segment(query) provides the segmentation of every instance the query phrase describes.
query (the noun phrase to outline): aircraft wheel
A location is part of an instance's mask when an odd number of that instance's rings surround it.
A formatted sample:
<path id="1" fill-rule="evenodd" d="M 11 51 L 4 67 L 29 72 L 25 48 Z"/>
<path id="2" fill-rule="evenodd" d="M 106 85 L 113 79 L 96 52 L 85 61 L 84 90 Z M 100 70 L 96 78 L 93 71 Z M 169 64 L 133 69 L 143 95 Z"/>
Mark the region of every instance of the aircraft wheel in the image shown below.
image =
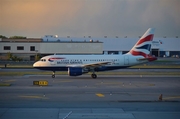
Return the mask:
<path id="1" fill-rule="evenodd" d="M 52 78 L 55 78 L 55 75 L 52 75 Z"/>
<path id="2" fill-rule="evenodd" d="M 97 79 L 97 75 L 96 74 L 92 74 L 91 77 L 95 79 L 96 77 Z"/>
<path id="3" fill-rule="evenodd" d="M 55 71 L 53 71 L 52 78 L 55 78 Z"/>

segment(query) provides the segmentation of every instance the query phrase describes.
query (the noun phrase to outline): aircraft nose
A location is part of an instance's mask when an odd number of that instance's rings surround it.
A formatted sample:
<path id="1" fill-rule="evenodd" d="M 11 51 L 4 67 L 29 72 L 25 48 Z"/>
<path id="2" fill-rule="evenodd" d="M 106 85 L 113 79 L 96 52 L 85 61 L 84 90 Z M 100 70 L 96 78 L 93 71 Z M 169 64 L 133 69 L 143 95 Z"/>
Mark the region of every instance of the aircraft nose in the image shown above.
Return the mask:
<path id="1" fill-rule="evenodd" d="M 38 66 L 38 62 L 35 62 L 33 65 L 33 67 L 37 67 Z"/>

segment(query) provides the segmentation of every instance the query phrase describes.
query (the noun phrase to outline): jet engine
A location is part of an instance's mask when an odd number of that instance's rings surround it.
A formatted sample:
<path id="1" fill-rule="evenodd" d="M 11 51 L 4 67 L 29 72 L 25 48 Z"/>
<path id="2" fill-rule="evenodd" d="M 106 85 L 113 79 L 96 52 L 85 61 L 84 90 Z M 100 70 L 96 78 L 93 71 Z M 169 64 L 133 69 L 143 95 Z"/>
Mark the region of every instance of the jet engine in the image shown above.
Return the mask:
<path id="1" fill-rule="evenodd" d="M 69 67 L 68 70 L 68 75 L 71 76 L 79 76 L 83 74 L 83 73 L 87 73 L 85 72 L 84 72 L 83 68 L 79 67 Z"/>

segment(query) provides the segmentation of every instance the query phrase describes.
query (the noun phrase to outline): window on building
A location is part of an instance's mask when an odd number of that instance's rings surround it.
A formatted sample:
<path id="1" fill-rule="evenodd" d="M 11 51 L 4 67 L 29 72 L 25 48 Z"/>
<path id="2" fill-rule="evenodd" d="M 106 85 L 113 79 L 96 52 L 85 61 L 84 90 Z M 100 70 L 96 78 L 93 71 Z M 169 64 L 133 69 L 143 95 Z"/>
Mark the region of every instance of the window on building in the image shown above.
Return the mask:
<path id="1" fill-rule="evenodd" d="M 118 51 L 108 51 L 108 54 L 118 54 Z"/>
<path id="2" fill-rule="evenodd" d="M 30 61 L 34 61 L 35 60 L 35 56 L 33 55 L 34 56 L 30 56 Z"/>
<path id="3" fill-rule="evenodd" d="M 30 51 L 35 51 L 35 46 L 30 46 Z"/>
<path id="4" fill-rule="evenodd" d="M 11 47 L 9 46 L 4 46 L 4 50 L 11 50 Z"/>
<path id="5" fill-rule="evenodd" d="M 129 52 L 130 51 L 122 51 L 122 54 L 125 54 Z"/>
<path id="6" fill-rule="evenodd" d="M 17 46 L 17 50 L 24 50 L 24 46 Z"/>

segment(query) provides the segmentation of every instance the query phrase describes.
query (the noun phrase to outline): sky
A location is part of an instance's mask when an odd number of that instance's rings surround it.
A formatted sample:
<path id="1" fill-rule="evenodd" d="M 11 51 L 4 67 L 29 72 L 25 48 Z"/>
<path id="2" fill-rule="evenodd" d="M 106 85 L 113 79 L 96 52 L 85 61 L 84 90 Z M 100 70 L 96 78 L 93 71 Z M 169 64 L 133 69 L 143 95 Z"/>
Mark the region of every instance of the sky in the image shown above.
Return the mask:
<path id="1" fill-rule="evenodd" d="M 113 37 L 117 36 L 122 37 L 126 36 L 131 37 L 136 37 L 140 36 L 150 27 L 156 28 L 155 37 L 171 37 L 180 36 L 180 0 L 0 0 L 0 34 L 8 37 L 17 35 L 21 36 L 25 36 L 31 38 L 39 38 L 45 35 L 56 35 L 64 37 L 70 36 L 71 37 L 85 37 L 89 36 L 94 37 L 105 37 L 103 36 Z"/>

